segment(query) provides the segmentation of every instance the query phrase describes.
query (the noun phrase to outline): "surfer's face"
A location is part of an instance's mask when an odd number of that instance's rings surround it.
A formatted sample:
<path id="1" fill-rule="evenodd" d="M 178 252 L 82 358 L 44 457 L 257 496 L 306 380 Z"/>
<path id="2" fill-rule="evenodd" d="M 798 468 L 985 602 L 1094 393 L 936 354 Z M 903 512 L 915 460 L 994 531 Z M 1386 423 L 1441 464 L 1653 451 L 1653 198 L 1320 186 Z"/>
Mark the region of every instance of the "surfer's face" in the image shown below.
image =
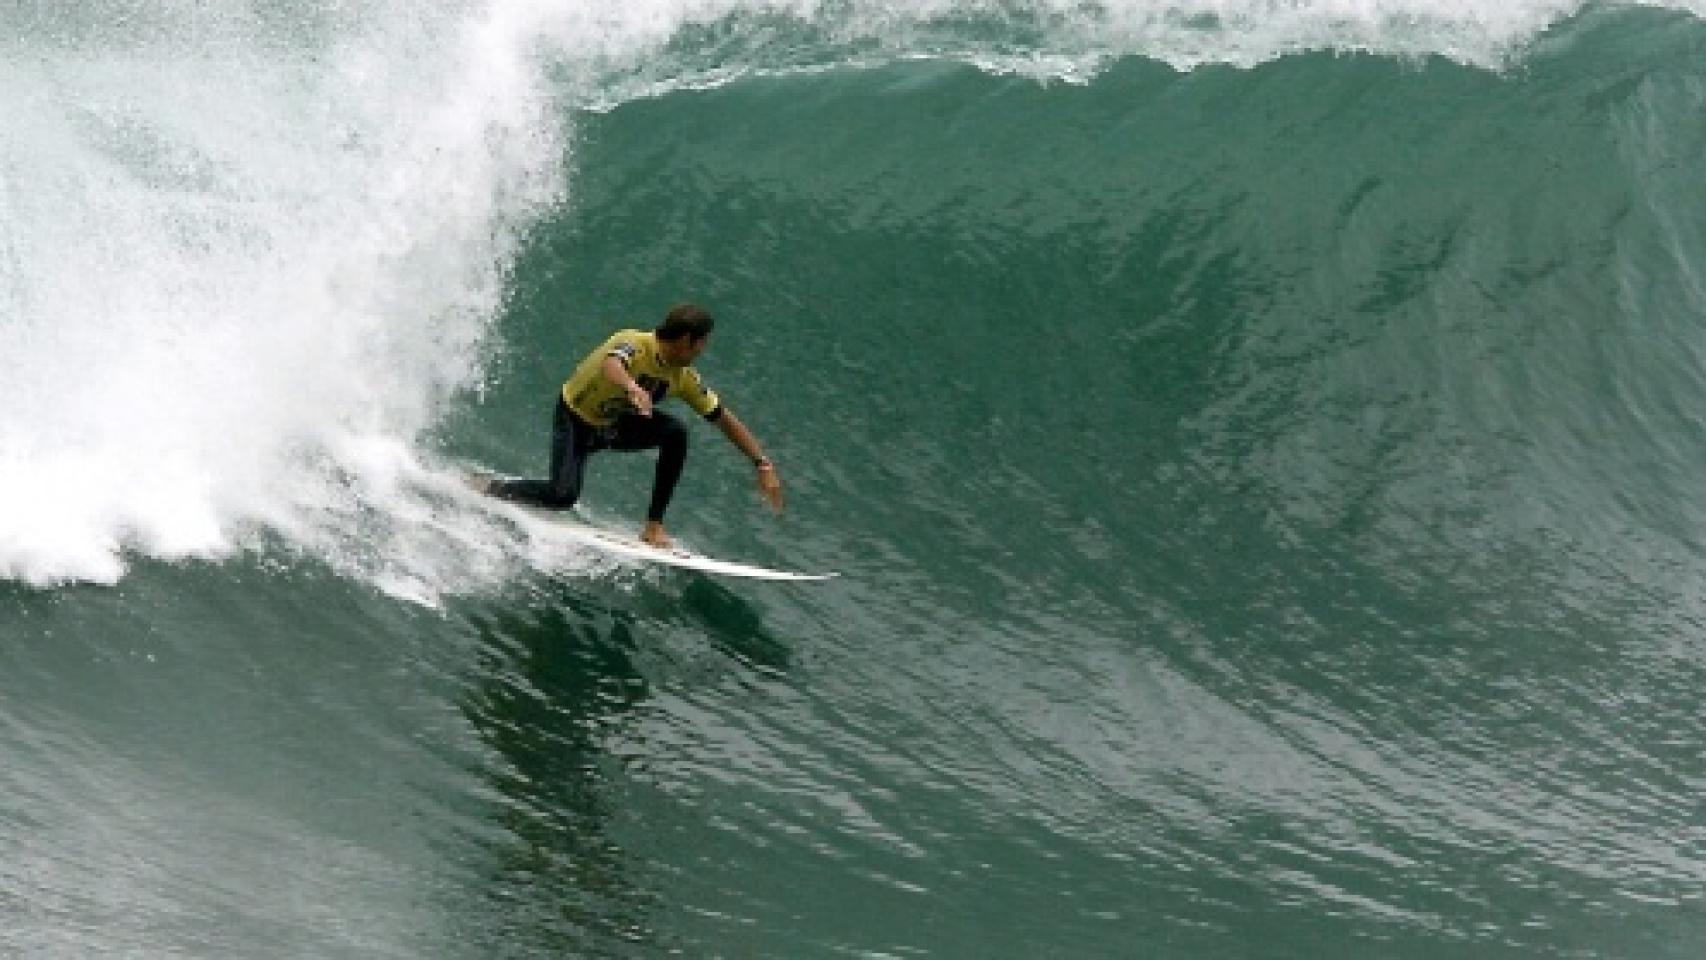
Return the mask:
<path id="1" fill-rule="evenodd" d="M 702 354 L 708 345 L 709 334 L 700 338 L 685 337 L 672 341 L 660 341 L 660 347 L 666 361 L 676 365 L 690 364 Z"/>

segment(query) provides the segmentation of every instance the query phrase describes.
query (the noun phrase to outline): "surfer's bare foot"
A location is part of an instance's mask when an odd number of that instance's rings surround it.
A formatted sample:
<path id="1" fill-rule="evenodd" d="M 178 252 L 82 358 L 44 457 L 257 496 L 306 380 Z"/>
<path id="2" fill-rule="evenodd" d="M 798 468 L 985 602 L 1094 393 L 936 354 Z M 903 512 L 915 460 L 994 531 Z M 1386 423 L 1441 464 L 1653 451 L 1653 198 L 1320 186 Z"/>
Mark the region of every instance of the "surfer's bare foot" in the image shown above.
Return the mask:
<path id="1" fill-rule="evenodd" d="M 659 549 L 673 549 L 675 545 L 673 539 L 665 531 L 661 523 L 654 521 L 648 521 L 640 535 L 641 541 Z"/>

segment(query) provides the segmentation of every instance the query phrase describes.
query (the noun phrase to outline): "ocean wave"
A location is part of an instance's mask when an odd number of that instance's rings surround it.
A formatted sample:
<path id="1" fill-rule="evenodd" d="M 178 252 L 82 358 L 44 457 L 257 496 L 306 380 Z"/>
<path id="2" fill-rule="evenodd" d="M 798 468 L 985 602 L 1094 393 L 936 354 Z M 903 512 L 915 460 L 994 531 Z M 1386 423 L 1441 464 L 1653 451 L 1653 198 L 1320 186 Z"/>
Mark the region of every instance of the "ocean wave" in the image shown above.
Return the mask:
<path id="1" fill-rule="evenodd" d="M 398 549 L 397 569 L 381 572 L 366 543 L 386 541 L 383 530 L 345 537 L 352 510 L 406 531 L 434 501 L 433 431 L 501 369 L 520 253 L 547 220 L 574 208 L 577 123 L 582 111 L 761 74 L 805 74 L 931 59 L 1048 79 L 1091 80 L 1126 56 L 1186 67 L 1215 63 L 1249 65 L 1304 51 L 1368 51 L 1401 58 L 1438 57 L 1496 69 L 1535 44 L 1615 46 L 1616 30 L 1557 31 L 1559 23 L 1613 7 L 1566 3 L 1271 2 L 1113 3 L 639 2 L 612 7 L 577 3 L 304 3 L 287 15 L 185 4 L 117 0 L 88 8 L 30 8 L 0 50 L 0 102 L 12 134 L 0 148 L 0 368 L 10 398 L 0 426 L 0 554 L 0 576 L 40 584 L 121 579 L 129 556 L 221 558 L 247 549 L 266 530 L 340 566 L 424 594 L 458 576 Z M 1697 230 L 1666 212 L 1693 184 L 1673 162 L 1692 135 L 1670 121 L 1693 97 L 1685 86 L 1636 88 L 1659 110 L 1618 114 L 1636 163 L 1651 166 L 1652 202 L 1684 274 L 1693 269 Z M 397 457 L 418 467 L 408 483 L 395 480 Z M 1677 3 L 1673 16 L 1699 15 L 1698 3 Z"/>

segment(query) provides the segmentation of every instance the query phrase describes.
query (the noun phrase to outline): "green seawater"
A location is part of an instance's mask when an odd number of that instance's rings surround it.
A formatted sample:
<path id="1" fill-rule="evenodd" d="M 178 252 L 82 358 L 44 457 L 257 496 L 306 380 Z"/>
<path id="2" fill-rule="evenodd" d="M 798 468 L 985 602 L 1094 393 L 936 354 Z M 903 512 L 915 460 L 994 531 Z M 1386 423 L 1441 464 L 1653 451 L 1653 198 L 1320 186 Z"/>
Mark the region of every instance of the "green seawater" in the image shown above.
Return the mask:
<path id="1" fill-rule="evenodd" d="M 273 12 L 164 52 L 147 4 L 120 4 L 145 39 L 103 59 L 98 19 L 0 50 L 22 132 L 0 151 L 0 321 L 19 404 L 0 423 L 0 489 L 32 491 L 0 512 L 0 951 L 16 957 L 479 958 L 1694 958 L 1706 942 L 1703 562 L 1706 378 L 1706 26 L 1688 11 L 1592 9 L 1541 29 L 1498 69 L 1445 56 L 1310 47 L 1184 69 L 1162 55 L 1116 51 L 1063 78 L 1013 66 L 1079 44 L 1040 14 L 871 28 L 882 43 L 768 11 L 679 26 L 645 61 L 569 57 L 585 21 L 542 26 L 526 47 L 545 80 L 525 91 L 484 67 L 480 128 L 412 101 L 444 154 L 395 133 L 402 111 L 330 108 L 328 140 L 250 158 L 261 103 L 288 103 L 270 123 L 317 125 L 323 91 L 348 88 L 382 107 L 409 85 L 339 45 L 354 6 L 291 22 Z M 540 474 L 554 390 L 581 356 L 617 326 L 648 326 L 681 299 L 705 303 L 719 322 L 699 370 L 777 459 L 789 507 L 771 517 L 741 456 L 699 423 L 670 529 L 708 553 L 840 576 L 826 585 L 757 584 L 609 565 L 456 492 L 461 464 Z M 52 207 L 166 243 L 112 295 L 43 211 Z M 146 83 L 230 61 L 261 76 L 211 120 L 158 105 Z M 590 465 L 588 508 L 619 526 L 645 509 L 651 459 L 608 453 Z M 87 425 L 59 369 L 148 373 Z M 395 44 L 435 51 L 440 27 L 410 17 Z M 328 440 L 297 424 L 303 408 L 348 432 Z M 63 467 L 59 491 L 12 486 Z"/>

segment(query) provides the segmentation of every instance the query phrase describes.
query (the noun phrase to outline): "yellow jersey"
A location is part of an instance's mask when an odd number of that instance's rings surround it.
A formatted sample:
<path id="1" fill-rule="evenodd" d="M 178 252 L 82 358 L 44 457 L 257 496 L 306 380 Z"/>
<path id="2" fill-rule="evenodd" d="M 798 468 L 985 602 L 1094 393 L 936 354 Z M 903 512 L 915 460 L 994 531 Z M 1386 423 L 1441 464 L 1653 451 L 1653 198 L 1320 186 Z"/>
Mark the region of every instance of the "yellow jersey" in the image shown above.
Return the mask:
<path id="1" fill-rule="evenodd" d="M 602 369 L 604 358 L 616 356 L 638 385 L 649 393 L 655 405 L 673 392 L 701 416 L 714 420 L 721 413 L 719 397 L 706 387 L 694 367 L 670 365 L 663 362 L 655 333 L 628 329 L 616 332 L 583 360 L 562 387 L 562 397 L 567 406 L 584 421 L 596 427 L 608 427 L 622 414 L 636 411 L 624 388 L 607 379 Z"/>

